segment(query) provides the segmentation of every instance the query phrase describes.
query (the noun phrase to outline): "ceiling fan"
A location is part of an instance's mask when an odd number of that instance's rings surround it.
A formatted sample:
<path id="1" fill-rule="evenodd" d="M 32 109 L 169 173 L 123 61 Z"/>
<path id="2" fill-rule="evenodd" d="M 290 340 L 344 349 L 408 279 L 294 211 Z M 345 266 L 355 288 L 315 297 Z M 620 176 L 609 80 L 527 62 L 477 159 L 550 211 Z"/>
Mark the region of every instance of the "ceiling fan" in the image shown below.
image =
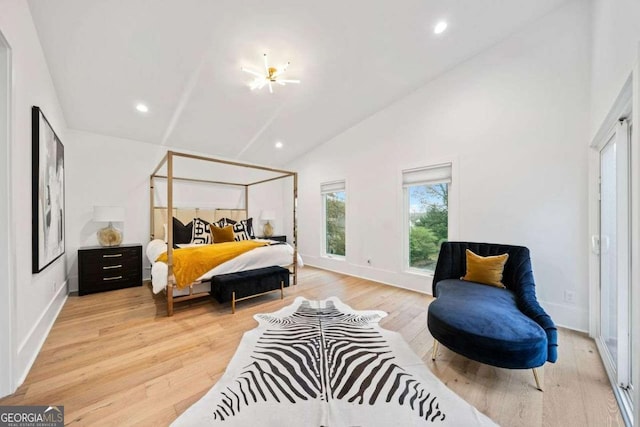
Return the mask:
<path id="1" fill-rule="evenodd" d="M 266 74 L 253 70 L 242 67 L 241 69 L 246 72 L 255 76 L 255 78 L 250 85 L 251 90 L 261 89 L 266 85 L 268 85 L 270 93 L 273 93 L 273 84 L 278 84 L 284 86 L 288 83 L 300 84 L 300 80 L 285 79 L 281 78 L 282 74 L 285 73 L 291 62 L 288 62 L 279 68 L 271 67 L 268 64 L 267 54 L 265 52 L 263 55 Z"/>

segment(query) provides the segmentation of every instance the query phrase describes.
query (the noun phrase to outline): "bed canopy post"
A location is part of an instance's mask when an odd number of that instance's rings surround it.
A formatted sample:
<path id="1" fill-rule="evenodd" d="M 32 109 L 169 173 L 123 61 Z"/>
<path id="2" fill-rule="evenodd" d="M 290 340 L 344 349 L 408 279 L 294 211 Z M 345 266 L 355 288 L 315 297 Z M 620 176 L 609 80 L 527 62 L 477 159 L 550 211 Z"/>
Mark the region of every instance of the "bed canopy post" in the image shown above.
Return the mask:
<path id="1" fill-rule="evenodd" d="M 174 287 L 173 262 L 173 179 L 173 161 L 174 153 L 168 150 L 167 155 L 167 264 L 168 268 L 167 277 L 167 312 L 168 316 L 173 316 L 173 293 Z"/>
<path id="2" fill-rule="evenodd" d="M 154 179 L 157 175 L 158 172 L 167 160 L 167 154 L 165 154 L 155 169 L 150 176 L 150 234 L 152 241 L 155 237 L 154 229 L 155 224 L 154 207 L 155 209 L 154 186 Z"/>
<path id="3" fill-rule="evenodd" d="M 247 218 L 248 216 L 248 199 L 249 185 L 244 185 L 245 195 L 245 199 L 244 208 L 246 212 Z"/>
<path id="4" fill-rule="evenodd" d="M 293 284 L 297 286 L 297 258 L 298 254 L 297 237 L 297 197 L 298 175 L 296 171 L 293 174 L 293 243 L 294 252 L 293 257 Z"/>
<path id="5" fill-rule="evenodd" d="M 150 177 L 150 233 L 150 238 L 152 241 L 155 237 L 154 232 L 155 223 L 154 214 L 155 201 L 154 200 L 154 177 L 153 173 Z"/>

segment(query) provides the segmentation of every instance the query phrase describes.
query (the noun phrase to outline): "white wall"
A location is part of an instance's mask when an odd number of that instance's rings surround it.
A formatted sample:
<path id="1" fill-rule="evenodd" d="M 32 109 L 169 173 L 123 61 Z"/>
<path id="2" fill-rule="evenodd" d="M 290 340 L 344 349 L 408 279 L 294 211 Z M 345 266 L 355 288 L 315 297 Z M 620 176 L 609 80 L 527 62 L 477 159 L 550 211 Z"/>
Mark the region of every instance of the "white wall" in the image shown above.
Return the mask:
<path id="1" fill-rule="evenodd" d="M 31 108 L 34 104 L 40 107 L 64 144 L 66 137 L 66 125 L 32 19 L 27 3 L 22 1 L 0 0 L 0 28 L 12 49 L 12 74 L 13 84 L 11 160 L 11 171 L 12 191 L 11 200 L 12 228 L 17 236 L 13 250 L 15 261 L 15 324 L 11 325 L 15 338 L 13 373 L 12 383 L 16 386 L 23 381 L 66 297 L 65 256 L 61 257 L 40 274 L 31 274 L 32 253 L 31 248 Z"/>
<path id="2" fill-rule="evenodd" d="M 67 208 L 66 224 L 67 260 L 67 271 L 71 291 L 77 291 L 77 248 L 84 246 L 98 246 L 96 231 L 105 225 L 92 222 L 93 205 L 110 205 L 125 207 L 125 221 L 117 226 L 123 230 L 123 243 L 147 243 L 149 239 L 149 176 L 164 154 L 162 147 L 140 142 L 114 138 L 80 131 L 68 130 L 65 143 L 67 192 L 66 204 Z M 143 274 L 148 278 L 150 269 L 144 269 Z"/>
<path id="3" fill-rule="evenodd" d="M 14 390 L 12 365 L 14 357 L 15 342 L 13 338 L 14 334 L 11 325 L 15 323 L 14 316 L 14 306 L 15 282 L 13 278 L 14 262 L 12 251 L 14 234 L 10 222 L 11 215 L 10 193 L 11 195 L 10 129 L 11 86 L 11 61 L 10 46 L 3 36 L 0 28 L 0 163 L 0 281 L 5 284 L 0 287 L 0 335 L 0 397 L 10 393 Z"/>
<path id="4" fill-rule="evenodd" d="M 589 94 L 589 4 L 578 1 L 570 3 L 360 123 L 288 166 L 300 174 L 299 209 L 299 249 L 307 263 L 431 293 L 431 279 L 403 273 L 400 174 L 402 169 L 434 163 L 442 159 L 453 159 L 458 171 L 451 192 L 458 200 L 458 223 L 451 236 L 462 240 L 498 242 L 525 245 L 531 249 L 539 299 L 558 324 L 581 330 L 587 330 L 588 283 L 587 266 L 587 155 Z M 320 182 L 346 178 L 347 192 L 347 261 L 338 261 L 320 257 L 321 213 Z M 575 292 L 575 304 L 568 304 L 563 301 L 564 290 Z"/>
<path id="5" fill-rule="evenodd" d="M 250 187 L 249 192 L 249 216 L 254 218 L 254 226 L 256 236 L 262 236 L 264 227 L 265 221 L 260 220 L 261 210 L 270 210 L 274 211 L 276 219 L 270 222 L 273 227 L 273 235 L 286 235 L 290 243 L 292 240 L 292 232 L 289 228 L 285 228 L 285 224 L 289 224 L 292 219 L 292 213 L 289 204 L 284 201 L 289 201 L 293 199 L 292 190 L 293 177 L 289 177 L 278 180 L 256 185 Z"/>
<path id="6" fill-rule="evenodd" d="M 590 124 L 591 138 L 597 132 L 630 74 L 637 60 L 640 40 L 640 3 L 636 0 L 592 0 L 591 39 L 592 44 L 591 73 L 591 119 Z"/>

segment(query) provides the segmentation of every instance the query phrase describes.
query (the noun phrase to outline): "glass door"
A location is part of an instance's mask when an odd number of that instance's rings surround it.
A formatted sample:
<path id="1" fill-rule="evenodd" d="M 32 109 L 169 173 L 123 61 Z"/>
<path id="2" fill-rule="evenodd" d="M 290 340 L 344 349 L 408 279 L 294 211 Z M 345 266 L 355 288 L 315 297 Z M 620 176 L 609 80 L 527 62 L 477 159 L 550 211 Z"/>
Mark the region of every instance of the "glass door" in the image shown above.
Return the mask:
<path id="1" fill-rule="evenodd" d="M 629 126 L 626 120 L 621 120 L 615 127 L 606 143 L 600 152 L 600 312 L 599 339 L 602 356 L 612 381 L 618 389 L 618 394 L 629 403 L 631 358 L 630 349 L 630 273 L 629 160 Z"/>
<path id="2" fill-rule="evenodd" d="M 600 243 L 601 247 L 600 262 L 600 288 L 601 300 L 600 309 L 601 313 L 600 317 L 601 321 L 600 332 L 602 340 L 605 345 L 610 361 L 617 367 L 618 322 L 617 315 L 617 255 L 616 212 L 617 208 L 616 197 L 616 145 L 615 133 L 600 153 L 600 185 L 601 189 L 600 210 Z"/>

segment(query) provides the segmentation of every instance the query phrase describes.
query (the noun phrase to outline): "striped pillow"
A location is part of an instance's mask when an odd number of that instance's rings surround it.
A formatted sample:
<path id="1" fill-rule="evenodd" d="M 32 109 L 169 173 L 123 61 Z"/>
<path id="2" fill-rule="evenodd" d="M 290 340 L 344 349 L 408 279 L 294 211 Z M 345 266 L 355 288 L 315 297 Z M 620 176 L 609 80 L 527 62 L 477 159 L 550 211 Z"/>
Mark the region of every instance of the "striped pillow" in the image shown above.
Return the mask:
<path id="1" fill-rule="evenodd" d="M 211 237 L 210 224 L 206 221 L 199 218 L 194 218 L 193 223 L 193 232 L 191 242 L 193 244 L 212 244 Z"/>
<path id="2" fill-rule="evenodd" d="M 249 219 L 239 221 L 233 225 L 234 237 L 235 241 L 240 241 L 254 239 L 255 237 L 252 222 L 252 218 L 247 218 Z"/>

